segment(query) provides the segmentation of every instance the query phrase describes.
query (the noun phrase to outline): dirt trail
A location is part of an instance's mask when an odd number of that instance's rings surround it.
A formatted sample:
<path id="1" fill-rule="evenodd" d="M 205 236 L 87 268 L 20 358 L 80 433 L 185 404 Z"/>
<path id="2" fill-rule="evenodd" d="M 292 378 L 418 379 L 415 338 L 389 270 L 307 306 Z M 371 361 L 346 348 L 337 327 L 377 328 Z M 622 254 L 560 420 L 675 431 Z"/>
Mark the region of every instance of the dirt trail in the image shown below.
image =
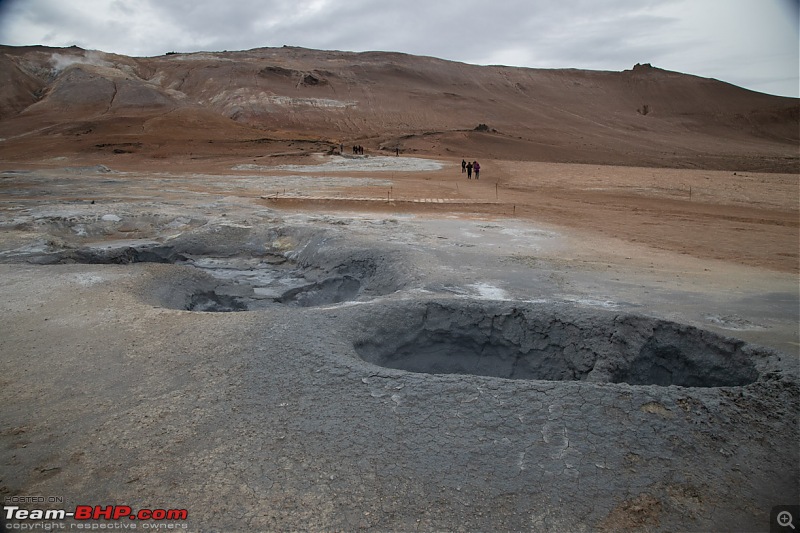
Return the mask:
<path id="1" fill-rule="evenodd" d="M 424 173 L 406 172 L 391 177 L 392 184 L 350 188 L 338 203 L 333 195 L 308 203 L 310 209 L 317 207 L 405 212 L 442 212 L 453 209 L 465 214 L 511 216 L 556 225 L 705 259 L 719 260 L 785 272 L 799 272 L 798 233 L 800 225 L 797 175 L 742 173 L 586 165 L 570 165 L 484 160 L 481 180 L 468 180 L 458 171 L 458 161 L 451 161 L 445 170 Z M 465 202 L 457 207 L 417 205 L 414 199 L 439 198 Z M 355 202 L 347 199 L 359 196 L 365 198 L 386 198 L 388 206 Z M 291 201 L 292 208 L 303 208 L 302 197 Z"/>

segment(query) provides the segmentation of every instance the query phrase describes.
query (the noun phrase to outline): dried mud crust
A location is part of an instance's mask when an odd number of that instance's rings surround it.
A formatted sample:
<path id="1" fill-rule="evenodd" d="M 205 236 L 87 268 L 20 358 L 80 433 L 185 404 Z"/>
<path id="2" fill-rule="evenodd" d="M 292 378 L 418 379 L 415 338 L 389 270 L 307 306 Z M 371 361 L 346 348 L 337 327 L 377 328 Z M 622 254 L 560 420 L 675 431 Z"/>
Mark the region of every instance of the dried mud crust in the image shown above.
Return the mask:
<path id="1" fill-rule="evenodd" d="M 521 380 L 582 381 L 639 385 L 698 387 L 733 387 L 747 385 L 759 379 L 775 379 L 781 375 L 781 354 L 685 325 L 641 316 L 575 308 L 554 304 L 452 301 L 419 302 L 389 309 L 375 309 L 382 320 L 374 321 L 375 329 L 354 341 L 354 350 L 363 360 L 381 366 L 421 373 L 477 375 Z"/>
<path id="2" fill-rule="evenodd" d="M 61 494 L 67 486 L 74 503 L 106 504 L 109 492 L 139 507 L 174 501 L 190 509 L 191 527 L 202 531 L 273 530 L 543 530 L 756 530 L 762 528 L 774 503 L 798 499 L 797 472 L 798 382 L 795 374 L 767 355 L 759 360 L 737 341 L 711 340 L 701 332 L 648 319 L 630 320 L 620 312 L 604 315 L 555 306 L 472 300 L 503 292 L 496 287 L 469 287 L 486 280 L 509 289 L 507 296 L 558 299 L 566 289 L 546 293 L 552 278 L 512 291 L 486 249 L 461 246 L 487 240 L 497 245 L 500 226 L 480 240 L 447 231 L 439 219 L 427 226 L 351 220 L 318 216 L 301 228 L 278 223 L 264 210 L 235 213 L 235 201 L 213 203 L 204 195 L 201 208 L 165 208 L 172 215 L 136 217 L 122 206 L 85 206 L 86 218 L 43 219 L 14 212 L 7 241 L 15 254 L 2 256 L 4 323 L 0 343 L 5 361 L 2 378 L 7 425 L 0 448 L 4 470 L 0 493 Z M 613 383 L 610 365 L 605 378 L 564 372 L 560 381 L 552 374 L 513 379 L 458 373 L 413 372 L 378 366 L 359 358 L 356 347 L 372 343 L 377 352 L 406 345 L 409 351 L 482 345 L 495 360 L 534 353 L 544 338 L 554 353 L 561 346 L 575 368 L 590 367 L 589 344 L 611 342 L 610 327 L 619 329 L 619 350 L 636 359 L 660 323 L 653 352 L 693 359 L 694 342 L 725 347 L 724 353 L 751 357 L 758 377 L 748 384 L 703 386 Z M 247 313 L 186 312 L 187 301 L 201 289 L 232 297 L 205 304 L 235 307 L 241 296 L 217 289 L 237 287 L 212 276 L 252 270 L 301 270 L 307 281 L 349 276 L 363 281 L 356 305 L 278 305 Z M 529 250 L 510 264 L 535 263 L 518 274 L 527 281 L 541 275 L 545 262 Z M 596 292 L 573 292 L 597 298 L 613 297 L 605 277 Z M 453 270 L 438 272 L 438 257 L 446 257 Z M 406 290 L 370 301 L 371 296 L 397 288 Z M 38 256 L 53 265 L 18 263 Z M 105 245 L 126 235 L 137 243 Z M 442 256 L 423 255 L 435 242 Z M 530 246 L 534 235 L 526 231 L 519 237 Z M 371 242 L 357 240 L 369 228 Z"/>
<path id="3" fill-rule="evenodd" d="M 378 367 L 357 358 L 353 343 L 378 330 L 402 330 L 401 311 L 426 309 L 432 302 L 372 302 L 361 305 L 306 308 L 279 306 L 259 312 L 231 314 L 182 312 L 145 305 L 128 289 L 138 287 L 151 269 L 170 269 L 172 265 L 0 265 L 6 286 L 4 334 L 0 338 L 8 363 L 2 376 L 8 428 L 0 432 L 0 459 L 6 464 L 0 494 L 68 490 L 68 504 L 101 504 L 111 491 L 140 508 L 173 500 L 189 510 L 191 531 L 346 530 L 584 531 L 646 528 L 655 531 L 759 530 L 775 502 L 797 497 L 796 441 L 798 386 L 787 374 L 737 387 L 671 387 L 571 381 L 513 380 L 461 374 L 431 375 Z M 508 311 L 509 302 L 436 302 L 445 310 L 472 309 L 495 315 Z"/>
<path id="4" fill-rule="evenodd" d="M 382 488 L 384 511 L 359 518 L 374 529 L 405 529 L 417 519 L 427 529 L 446 529 L 457 514 L 466 530 L 615 530 L 643 528 L 657 531 L 753 528 L 764 520 L 773 501 L 797 494 L 792 432 L 784 431 L 799 419 L 795 401 L 800 397 L 796 369 L 779 354 L 739 345 L 740 353 L 752 361 L 758 378 L 743 385 L 686 386 L 535 379 L 518 380 L 454 373 L 411 372 L 364 362 L 358 350 L 375 349 L 377 338 L 402 347 L 402 340 L 419 339 L 418 331 L 452 331 L 475 340 L 483 334 L 466 332 L 471 327 L 495 332 L 498 339 L 518 341 L 524 334 L 515 324 L 515 313 L 569 322 L 600 323 L 594 315 L 570 316 L 570 310 L 496 302 L 438 301 L 375 301 L 360 306 L 298 310 L 314 328 L 304 337 L 304 345 L 319 345 L 342 377 L 335 383 L 311 371 L 313 386 L 302 392 L 294 387 L 300 406 L 306 393 L 321 400 L 331 394 L 343 396 L 336 402 L 317 401 L 291 426 L 307 428 L 323 437 L 305 443 L 309 461 L 320 472 L 337 477 L 346 469 Z M 335 472 L 324 466 L 332 456 L 343 462 Z M 629 319 L 621 316 L 615 323 L 633 325 Z M 323 364 L 317 351 L 309 359 Z M 346 525 L 333 516 L 334 528 Z M 729 339 L 706 340 L 724 345 Z M 403 511 L 392 502 L 405 501 Z"/>

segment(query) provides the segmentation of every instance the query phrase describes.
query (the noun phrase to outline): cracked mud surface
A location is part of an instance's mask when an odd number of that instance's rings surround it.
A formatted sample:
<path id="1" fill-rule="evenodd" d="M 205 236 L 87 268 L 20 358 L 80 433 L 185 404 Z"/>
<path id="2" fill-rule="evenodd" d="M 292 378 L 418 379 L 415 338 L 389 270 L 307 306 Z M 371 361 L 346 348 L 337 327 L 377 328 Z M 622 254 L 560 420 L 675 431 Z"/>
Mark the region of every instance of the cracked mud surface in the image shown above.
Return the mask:
<path id="1" fill-rule="evenodd" d="M 638 316 L 595 310 L 577 310 L 550 304 L 527 305 L 523 304 L 487 305 L 430 302 L 399 312 L 382 322 L 392 324 L 390 328 L 378 329 L 355 345 L 356 352 L 366 361 L 380 366 L 429 374 L 462 374 L 525 380 L 606 382 L 664 386 L 709 387 L 741 386 L 753 383 L 775 356 L 768 351 L 753 350 L 742 343 L 694 328 Z"/>
<path id="2" fill-rule="evenodd" d="M 61 201 L 24 194 L 3 205 L 0 273 L 3 279 L 2 318 L 2 495 L 64 495 L 67 507 L 84 503 L 189 509 L 189 528 L 199 531 L 311 530 L 429 531 L 566 530 L 764 530 L 771 506 L 798 500 L 798 422 L 797 295 L 781 278 L 759 275 L 759 286 L 721 291 L 753 273 L 732 267 L 716 278 L 703 269 L 720 265 L 680 258 L 682 280 L 612 260 L 557 228 L 501 218 L 428 217 L 394 214 L 277 212 L 244 197 L 161 191 L 157 201 L 110 183 L 103 194 L 119 193 L 114 202 Z M 522 374 L 476 375 L 481 366 L 501 371 L 500 361 L 538 355 Z M 466 353 L 461 367 L 440 368 L 459 350 Z M 376 364 L 399 358 L 418 367 L 389 368 Z M 91 171 L 79 171 L 75 186 L 93 182 Z"/>

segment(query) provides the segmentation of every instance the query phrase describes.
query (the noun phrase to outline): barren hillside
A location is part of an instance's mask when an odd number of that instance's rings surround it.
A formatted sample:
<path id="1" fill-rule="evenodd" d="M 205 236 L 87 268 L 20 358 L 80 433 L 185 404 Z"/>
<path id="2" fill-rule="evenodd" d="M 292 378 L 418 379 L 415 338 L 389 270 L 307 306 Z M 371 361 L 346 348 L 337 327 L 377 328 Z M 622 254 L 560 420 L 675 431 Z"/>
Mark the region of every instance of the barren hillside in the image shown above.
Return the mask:
<path id="1" fill-rule="evenodd" d="M 147 157 L 167 157 L 172 153 L 236 153 L 315 150 L 359 142 L 369 148 L 460 157 L 464 154 L 499 159 L 776 171 L 798 171 L 798 100 L 751 92 L 725 83 L 639 64 L 625 72 L 551 70 L 471 65 L 432 58 L 381 52 L 356 53 L 320 51 L 289 47 L 234 52 L 175 54 L 149 58 L 133 58 L 77 48 L 17 47 L 0 46 L 0 157 L 9 160 L 39 158 L 44 154 L 113 152 L 121 156 L 134 153 Z"/>

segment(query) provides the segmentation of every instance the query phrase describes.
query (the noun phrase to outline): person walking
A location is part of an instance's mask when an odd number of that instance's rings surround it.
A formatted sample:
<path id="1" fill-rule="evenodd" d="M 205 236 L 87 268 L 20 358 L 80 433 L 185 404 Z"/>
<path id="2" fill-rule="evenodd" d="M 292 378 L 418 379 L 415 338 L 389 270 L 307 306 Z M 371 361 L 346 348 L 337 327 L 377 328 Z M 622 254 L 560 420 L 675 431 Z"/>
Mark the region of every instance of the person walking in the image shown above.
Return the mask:
<path id="1" fill-rule="evenodd" d="M 463 158 L 462 161 L 461 165 L 462 171 L 462 173 L 466 173 L 466 166 L 467 164 L 465 160 Z"/>
<path id="2" fill-rule="evenodd" d="M 480 165 L 477 161 L 474 161 L 473 164 L 473 168 L 476 180 L 479 179 Z"/>
<path id="3" fill-rule="evenodd" d="M 467 163 L 466 166 L 468 180 L 472 178 L 473 163 Z"/>

